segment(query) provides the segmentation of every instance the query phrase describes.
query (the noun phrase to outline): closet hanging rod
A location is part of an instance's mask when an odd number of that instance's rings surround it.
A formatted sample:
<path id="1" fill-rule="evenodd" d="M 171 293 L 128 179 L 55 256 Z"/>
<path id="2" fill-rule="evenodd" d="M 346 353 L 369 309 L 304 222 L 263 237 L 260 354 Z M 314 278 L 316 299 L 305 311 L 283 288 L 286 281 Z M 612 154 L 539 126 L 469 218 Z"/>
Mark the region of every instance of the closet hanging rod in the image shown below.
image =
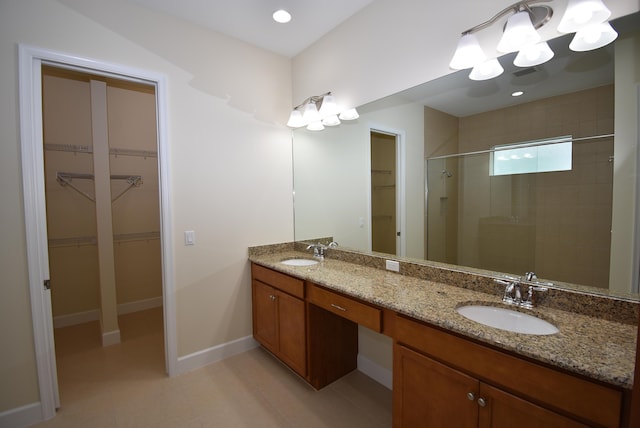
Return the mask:
<path id="1" fill-rule="evenodd" d="M 84 191 L 73 184 L 72 180 L 75 179 L 94 180 L 95 176 L 93 174 L 81 173 L 57 172 L 56 175 L 56 179 L 61 186 L 68 186 L 86 198 L 95 203 L 95 197 Z M 127 192 L 133 187 L 138 187 L 143 183 L 141 175 L 112 175 L 109 177 L 113 180 L 127 180 L 128 186 L 112 199 L 113 203 Z"/>
<path id="2" fill-rule="evenodd" d="M 46 143 L 44 146 L 45 150 L 80 153 L 84 153 L 93 154 L 92 146 L 84 145 L 62 144 Z M 109 151 L 110 155 L 119 156 L 128 156 L 157 158 L 157 151 L 119 148 L 110 148 Z"/>

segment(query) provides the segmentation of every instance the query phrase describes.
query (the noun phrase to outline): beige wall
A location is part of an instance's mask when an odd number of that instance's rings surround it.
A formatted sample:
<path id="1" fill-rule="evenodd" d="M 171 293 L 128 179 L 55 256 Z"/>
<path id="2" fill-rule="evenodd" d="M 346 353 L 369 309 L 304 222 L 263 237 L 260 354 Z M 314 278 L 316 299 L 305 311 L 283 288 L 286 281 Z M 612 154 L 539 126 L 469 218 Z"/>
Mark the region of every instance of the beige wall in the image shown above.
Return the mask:
<path id="1" fill-rule="evenodd" d="M 0 268 L 3 272 L 0 300 L 0 342 L 3 348 L 0 366 L 0 412 L 38 401 L 27 273 L 19 139 L 17 42 L 164 74 L 168 77 L 168 115 L 171 210 L 173 217 L 174 258 L 177 310 L 178 355 L 183 356 L 251 334 L 249 273 L 246 254 L 247 246 L 292 240 L 291 163 L 290 132 L 281 124 L 289 114 L 291 77 L 290 60 L 192 25 L 141 9 L 126 2 L 26 0 L 0 3 L 0 190 L 0 231 L 3 235 Z M 196 247 L 183 247 L 182 233 L 187 229 L 196 231 Z"/>

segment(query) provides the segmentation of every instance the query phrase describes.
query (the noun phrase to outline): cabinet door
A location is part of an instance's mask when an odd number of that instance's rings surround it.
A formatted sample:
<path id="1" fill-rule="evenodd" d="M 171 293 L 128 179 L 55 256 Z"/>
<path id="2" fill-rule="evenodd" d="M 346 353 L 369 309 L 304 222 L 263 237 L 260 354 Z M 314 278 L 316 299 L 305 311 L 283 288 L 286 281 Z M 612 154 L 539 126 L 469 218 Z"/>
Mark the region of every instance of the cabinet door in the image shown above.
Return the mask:
<path id="1" fill-rule="evenodd" d="M 570 428 L 587 426 L 524 400 L 498 389 L 485 384 L 480 384 L 480 397 L 483 401 L 483 406 L 481 405 L 479 417 L 479 428 L 510 428 L 514 427 L 523 428 L 537 428 L 541 427 L 550 428 L 555 428 L 566 427 Z"/>
<path id="2" fill-rule="evenodd" d="M 271 287 L 259 281 L 252 280 L 253 290 L 253 331 L 255 339 L 272 352 L 276 354 L 278 350 L 277 341 L 277 304 L 275 290 Z"/>
<path id="3" fill-rule="evenodd" d="M 479 407 L 476 401 L 479 387 L 479 382 L 475 379 L 402 346 L 395 344 L 394 349 L 394 374 L 393 393 L 394 406 L 393 410 L 394 428 L 407 427 L 428 427 L 432 428 L 445 427 L 454 427 L 459 428 L 476 427 L 478 423 L 478 411 Z"/>
<path id="4" fill-rule="evenodd" d="M 306 374 L 305 305 L 303 301 L 287 294 L 276 291 L 278 311 L 279 354 L 280 358 L 299 374 L 304 377 Z"/>

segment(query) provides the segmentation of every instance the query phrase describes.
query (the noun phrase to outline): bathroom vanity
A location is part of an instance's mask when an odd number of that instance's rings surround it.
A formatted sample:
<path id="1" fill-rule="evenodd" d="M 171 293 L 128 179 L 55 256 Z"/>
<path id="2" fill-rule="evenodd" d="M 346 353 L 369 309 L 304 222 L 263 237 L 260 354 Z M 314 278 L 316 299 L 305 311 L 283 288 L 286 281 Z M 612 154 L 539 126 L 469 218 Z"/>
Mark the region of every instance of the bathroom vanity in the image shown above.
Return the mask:
<path id="1" fill-rule="evenodd" d="M 284 259 L 312 257 L 287 245 L 251 248 L 254 338 L 268 350 L 318 390 L 356 368 L 359 324 L 393 338 L 393 427 L 439 426 L 488 427 L 592 426 L 613 427 L 628 426 L 629 398 L 633 383 L 637 328 L 633 322 L 618 322 L 599 317 L 546 307 L 537 308 L 532 312 L 558 326 L 559 333 L 545 336 L 521 334 L 488 327 L 462 317 L 455 309 L 461 305 L 477 302 L 499 306 L 501 296 L 486 291 L 494 287 L 490 277 L 461 278 L 459 273 L 444 272 L 438 281 L 423 279 L 437 276 L 438 272 L 422 266 L 403 265 L 403 275 L 382 270 L 384 259 L 336 249 L 331 255 L 342 259 L 330 258 L 311 266 L 290 266 L 280 263 Z M 637 302 L 608 302 L 612 319 L 637 320 Z M 461 286 L 447 285 L 453 278 Z"/>

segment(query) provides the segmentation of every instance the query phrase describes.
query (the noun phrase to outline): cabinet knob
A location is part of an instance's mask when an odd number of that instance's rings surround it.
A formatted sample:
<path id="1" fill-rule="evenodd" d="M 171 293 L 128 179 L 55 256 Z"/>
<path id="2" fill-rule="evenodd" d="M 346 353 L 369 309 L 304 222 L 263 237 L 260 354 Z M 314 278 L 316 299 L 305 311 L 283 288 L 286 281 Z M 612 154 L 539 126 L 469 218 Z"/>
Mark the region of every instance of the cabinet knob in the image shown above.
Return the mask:
<path id="1" fill-rule="evenodd" d="M 467 392 L 467 396 L 468 400 L 473 401 L 475 400 L 475 394 L 473 392 L 469 392 L 468 394 Z"/>
<path id="2" fill-rule="evenodd" d="M 270 295 L 269 297 L 272 301 L 276 299 L 276 296 L 274 295 Z"/>
<path id="3" fill-rule="evenodd" d="M 478 399 L 478 405 L 481 407 L 485 407 L 486 405 L 487 404 L 485 399 L 481 397 L 481 398 Z"/>

